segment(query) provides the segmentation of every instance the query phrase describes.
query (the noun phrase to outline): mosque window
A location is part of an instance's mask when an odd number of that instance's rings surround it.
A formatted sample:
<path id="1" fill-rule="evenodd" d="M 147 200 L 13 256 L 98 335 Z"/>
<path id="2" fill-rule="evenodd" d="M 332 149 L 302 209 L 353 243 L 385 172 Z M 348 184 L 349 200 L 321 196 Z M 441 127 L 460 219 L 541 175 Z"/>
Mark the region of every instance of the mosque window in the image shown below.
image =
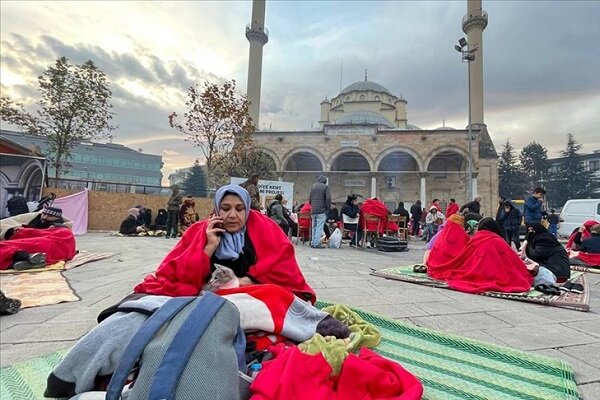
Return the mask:
<path id="1" fill-rule="evenodd" d="M 378 101 L 380 101 L 380 97 L 379 96 L 375 96 L 375 100 Z"/>
<path id="2" fill-rule="evenodd" d="M 360 99 L 359 97 L 360 101 L 364 101 L 365 100 L 365 96 L 364 95 L 360 95 Z"/>
<path id="3" fill-rule="evenodd" d="M 351 101 L 351 97 L 349 96 L 347 96 L 345 100 L 347 101 Z"/>

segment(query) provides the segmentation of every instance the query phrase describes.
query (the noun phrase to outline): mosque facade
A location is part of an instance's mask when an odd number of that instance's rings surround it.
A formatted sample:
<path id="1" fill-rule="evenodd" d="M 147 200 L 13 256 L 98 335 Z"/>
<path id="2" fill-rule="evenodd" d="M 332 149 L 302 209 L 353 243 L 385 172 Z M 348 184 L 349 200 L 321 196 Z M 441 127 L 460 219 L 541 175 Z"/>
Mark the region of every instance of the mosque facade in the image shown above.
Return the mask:
<path id="1" fill-rule="evenodd" d="M 431 130 L 425 130 L 409 123 L 407 116 L 407 100 L 396 96 L 384 86 L 366 79 L 351 84 L 330 100 L 326 99 L 320 103 L 320 129 L 304 131 L 259 131 L 254 136 L 257 147 L 272 159 L 276 176 L 282 180 L 294 183 L 294 199 L 305 201 L 317 176 L 326 175 L 334 199 L 341 203 L 351 192 L 364 198 L 377 197 L 386 203 L 392 211 L 400 200 L 409 205 L 420 199 L 425 207 L 436 197 L 444 205 L 453 197 L 460 204 L 473 199 L 467 199 L 468 161 L 468 130 L 443 127 Z M 489 216 L 495 213 L 498 195 L 497 154 L 484 123 L 471 126 L 471 153 L 473 169 L 472 181 L 473 193 L 482 197 L 482 213 Z"/>

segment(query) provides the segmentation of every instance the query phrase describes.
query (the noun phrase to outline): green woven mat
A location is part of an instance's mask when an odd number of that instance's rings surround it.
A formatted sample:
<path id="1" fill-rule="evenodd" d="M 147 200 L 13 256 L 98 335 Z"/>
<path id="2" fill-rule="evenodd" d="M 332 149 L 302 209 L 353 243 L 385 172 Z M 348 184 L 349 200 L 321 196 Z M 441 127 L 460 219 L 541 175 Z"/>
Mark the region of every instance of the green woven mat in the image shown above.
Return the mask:
<path id="1" fill-rule="evenodd" d="M 382 334 L 382 343 L 374 350 L 382 355 L 397 361 L 420 379 L 425 388 L 424 399 L 432 400 L 475 399 L 525 399 L 529 400 L 578 399 L 579 397 L 572 367 L 566 362 L 466 338 L 417 327 L 390 319 L 386 317 L 354 308 L 362 318 L 378 327 Z M 332 304 L 318 301 L 316 305 L 321 308 Z"/>
<path id="2" fill-rule="evenodd" d="M 382 355 L 397 361 L 419 378 L 425 386 L 424 398 L 429 400 L 488 399 L 525 399 L 529 400 L 578 399 L 578 393 L 571 366 L 563 361 L 489 344 L 466 338 L 434 331 L 395 321 L 379 315 L 355 309 L 365 320 L 377 326 L 382 334 L 382 342 L 375 350 Z M 42 394 L 45 387 L 46 377 L 67 351 L 62 351 L 0 369 L 0 399 L 5 400 L 25 399 L 30 400 L 43 399 Z M 332 304 L 317 301 L 317 307 L 321 308 Z"/>

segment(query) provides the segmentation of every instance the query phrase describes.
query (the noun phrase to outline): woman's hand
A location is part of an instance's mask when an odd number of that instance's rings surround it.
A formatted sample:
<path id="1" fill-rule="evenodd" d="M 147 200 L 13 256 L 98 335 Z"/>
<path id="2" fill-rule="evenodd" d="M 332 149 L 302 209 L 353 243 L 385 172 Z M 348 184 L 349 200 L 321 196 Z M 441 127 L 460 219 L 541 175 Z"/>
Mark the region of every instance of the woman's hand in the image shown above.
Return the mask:
<path id="1" fill-rule="evenodd" d="M 205 254 L 210 257 L 213 255 L 220 243 L 222 234 L 226 231 L 223 227 L 223 219 L 218 215 L 212 215 L 209 219 L 207 224 L 206 233 L 207 237 L 206 244 L 204 250 Z"/>

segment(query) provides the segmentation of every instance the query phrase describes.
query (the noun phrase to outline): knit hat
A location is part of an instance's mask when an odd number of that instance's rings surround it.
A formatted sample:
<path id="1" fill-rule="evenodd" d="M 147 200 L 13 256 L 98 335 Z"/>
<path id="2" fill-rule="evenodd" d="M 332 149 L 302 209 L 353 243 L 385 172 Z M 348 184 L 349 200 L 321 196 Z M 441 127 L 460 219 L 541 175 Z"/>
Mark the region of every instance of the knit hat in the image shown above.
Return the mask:
<path id="1" fill-rule="evenodd" d="M 438 211 L 438 208 L 437 207 L 432 205 L 430 208 L 430 212 L 432 210 L 434 210 Z"/>
<path id="2" fill-rule="evenodd" d="M 42 214 L 53 216 L 58 218 L 62 217 L 62 209 L 55 207 L 48 206 L 43 209 Z"/>

